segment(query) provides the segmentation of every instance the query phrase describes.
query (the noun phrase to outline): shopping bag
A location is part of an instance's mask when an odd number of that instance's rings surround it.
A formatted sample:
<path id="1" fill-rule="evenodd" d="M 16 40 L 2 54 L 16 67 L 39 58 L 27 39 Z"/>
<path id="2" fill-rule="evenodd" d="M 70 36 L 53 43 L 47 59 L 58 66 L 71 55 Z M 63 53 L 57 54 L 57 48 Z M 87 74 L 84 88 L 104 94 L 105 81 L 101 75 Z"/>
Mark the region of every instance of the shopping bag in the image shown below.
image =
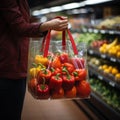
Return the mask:
<path id="1" fill-rule="evenodd" d="M 76 45 L 69 29 L 62 31 L 61 41 L 52 41 L 51 38 L 51 29 L 41 43 L 40 42 L 32 41 L 29 52 L 28 71 L 28 90 L 34 98 L 41 100 L 66 99 L 77 99 L 81 98 L 82 99 L 89 98 L 91 92 L 90 85 L 88 81 L 88 75 L 86 47 L 83 45 Z M 70 38 L 67 41 L 66 38 Z"/>

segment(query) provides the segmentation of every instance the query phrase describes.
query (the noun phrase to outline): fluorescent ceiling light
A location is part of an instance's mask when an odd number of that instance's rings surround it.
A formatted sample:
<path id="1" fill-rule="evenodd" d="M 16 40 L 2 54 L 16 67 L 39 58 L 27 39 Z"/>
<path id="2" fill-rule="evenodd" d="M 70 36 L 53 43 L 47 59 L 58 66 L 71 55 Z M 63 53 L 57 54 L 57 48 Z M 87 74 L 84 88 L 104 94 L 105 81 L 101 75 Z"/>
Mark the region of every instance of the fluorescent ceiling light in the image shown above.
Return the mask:
<path id="1" fill-rule="evenodd" d="M 34 16 L 38 16 L 40 13 L 40 11 L 38 10 L 36 10 L 32 12 L 33 17 Z"/>
<path id="2" fill-rule="evenodd" d="M 61 6 L 57 6 L 55 7 L 51 7 L 50 10 L 51 12 L 55 12 L 62 11 L 62 7 Z"/>
<path id="3" fill-rule="evenodd" d="M 41 15 L 42 14 L 45 14 L 50 13 L 50 9 L 48 8 L 44 9 L 43 9 L 39 11 Z"/>
<path id="4" fill-rule="evenodd" d="M 112 1 L 114 0 L 85 0 L 87 1 L 79 2 L 75 2 L 63 5 L 49 8 L 47 8 L 40 10 L 36 10 L 32 12 L 33 17 L 34 16 L 37 16 L 43 14 L 47 14 L 51 12 L 57 12 L 65 10 L 73 9 L 83 7 L 86 5 L 99 4 L 100 3 Z M 74 12 L 76 12 L 75 10 Z"/>
<path id="5" fill-rule="evenodd" d="M 100 3 L 112 1 L 113 0 L 86 0 L 85 3 L 86 5 L 99 4 Z"/>
<path id="6" fill-rule="evenodd" d="M 50 13 L 50 9 L 46 8 L 47 9 L 37 10 L 33 11 L 32 14 L 34 16 L 38 16 L 38 15 Z"/>
<path id="7" fill-rule="evenodd" d="M 86 4 L 84 2 L 76 3 L 78 2 L 74 3 L 71 3 L 63 5 L 62 6 L 63 9 L 66 10 L 76 8 L 82 7 Z"/>

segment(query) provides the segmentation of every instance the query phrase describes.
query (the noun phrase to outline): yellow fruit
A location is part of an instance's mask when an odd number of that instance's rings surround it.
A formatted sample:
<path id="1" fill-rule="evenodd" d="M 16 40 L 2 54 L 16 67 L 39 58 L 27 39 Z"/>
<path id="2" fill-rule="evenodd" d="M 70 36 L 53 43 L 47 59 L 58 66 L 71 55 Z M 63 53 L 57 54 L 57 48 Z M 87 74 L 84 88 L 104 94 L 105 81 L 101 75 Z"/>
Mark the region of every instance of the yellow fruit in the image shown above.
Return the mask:
<path id="1" fill-rule="evenodd" d="M 117 53 L 117 57 L 120 58 L 120 51 L 118 52 Z"/>
<path id="2" fill-rule="evenodd" d="M 118 39 L 119 38 L 115 38 L 113 42 L 107 45 L 106 50 L 107 48 L 107 52 L 109 50 L 116 45 L 117 45 Z"/>
<path id="3" fill-rule="evenodd" d="M 119 72 L 117 68 L 113 68 L 112 70 L 112 74 L 115 75 Z"/>
<path id="4" fill-rule="evenodd" d="M 104 64 L 102 67 L 103 71 L 104 70 L 109 67 L 108 66 L 108 65 Z"/>
<path id="5" fill-rule="evenodd" d="M 112 55 L 112 50 L 109 50 L 108 53 L 110 55 Z"/>
<path id="6" fill-rule="evenodd" d="M 113 48 L 111 49 L 107 52 L 111 55 L 116 55 L 117 53 L 117 49 Z"/>
<path id="7" fill-rule="evenodd" d="M 110 73 L 110 70 L 109 69 L 105 69 L 104 72 L 106 73 Z"/>
<path id="8" fill-rule="evenodd" d="M 116 51 L 120 51 L 120 45 L 116 45 L 115 48 L 118 50 Z"/>
<path id="9" fill-rule="evenodd" d="M 106 48 L 108 44 L 106 43 L 105 43 L 101 46 L 104 48 Z"/>
<path id="10" fill-rule="evenodd" d="M 115 76 L 116 79 L 120 79 L 120 73 L 117 73 Z"/>
<path id="11" fill-rule="evenodd" d="M 106 48 L 107 44 L 106 43 L 102 45 L 99 49 L 100 52 L 102 53 L 106 53 L 107 52 Z"/>
<path id="12" fill-rule="evenodd" d="M 110 73 L 112 73 L 112 71 L 113 67 L 111 66 L 108 67 Z"/>

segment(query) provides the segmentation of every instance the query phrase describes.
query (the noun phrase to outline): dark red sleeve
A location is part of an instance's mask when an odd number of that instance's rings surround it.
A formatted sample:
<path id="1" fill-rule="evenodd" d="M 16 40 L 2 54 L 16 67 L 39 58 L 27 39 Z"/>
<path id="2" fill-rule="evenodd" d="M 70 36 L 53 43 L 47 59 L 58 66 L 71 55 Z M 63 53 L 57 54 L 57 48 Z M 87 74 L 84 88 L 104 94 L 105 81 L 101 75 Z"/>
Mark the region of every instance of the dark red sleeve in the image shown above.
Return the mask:
<path id="1" fill-rule="evenodd" d="M 30 23 L 29 21 L 30 17 L 28 13 L 28 9 L 27 6 L 24 6 L 25 5 L 24 1 L 26 0 L 19 0 L 21 2 L 18 4 L 22 5 L 23 3 L 23 5 L 25 9 L 22 9 L 22 13 L 21 10 L 19 7 L 17 2 L 16 2 L 17 0 L 1 0 L 0 5 L 0 18 L 1 16 L 11 30 L 15 32 L 15 33 L 24 37 L 38 37 L 43 35 L 45 33 L 40 32 L 39 28 L 41 23 Z"/>

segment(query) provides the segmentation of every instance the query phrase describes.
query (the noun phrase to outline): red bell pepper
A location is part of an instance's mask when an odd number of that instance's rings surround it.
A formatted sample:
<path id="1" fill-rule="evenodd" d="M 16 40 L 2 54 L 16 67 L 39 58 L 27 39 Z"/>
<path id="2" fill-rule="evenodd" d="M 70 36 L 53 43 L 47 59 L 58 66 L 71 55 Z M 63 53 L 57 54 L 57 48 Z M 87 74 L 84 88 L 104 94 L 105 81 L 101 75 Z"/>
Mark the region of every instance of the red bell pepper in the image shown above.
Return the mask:
<path id="1" fill-rule="evenodd" d="M 74 76 L 69 74 L 69 72 L 65 69 L 63 69 L 63 72 L 66 72 L 66 75 L 63 75 L 62 79 L 63 77 L 63 84 L 62 85 L 64 90 L 68 90 L 72 89 L 73 85 L 74 87 L 75 80 Z"/>
<path id="2" fill-rule="evenodd" d="M 45 69 L 41 69 L 38 74 L 38 78 L 37 76 L 38 80 L 38 82 L 40 83 L 44 83 L 43 82 L 45 78 L 45 83 L 48 84 L 51 77 L 51 71 L 47 69 L 43 68 Z"/>
<path id="3" fill-rule="evenodd" d="M 61 87 L 60 89 L 56 91 L 52 91 L 51 94 L 51 98 L 56 99 L 65 97 L 64 96 L 64 89 Z"/>
<path id="4" fill-rule="evenodd" d="M 72 74 L 73 76 L 74 74 L 75 80 L 76 81 L 78 81 L 85 80 L 87 76 L 87 72 L 86 69 L 75 69 Z"/>
<path id="5" fill-rule="evenodd" d="M 59 55 L 59 56 L 61 63 L 64 63 L 69 61 L 69 57 L 67 53 L 64 52 Z"/>
<path id="6" fill-rule="evenodd" d="M 66 63 L 62 64 L 62 73 L 65 74 L 66 74 L 65 68 L 69 73 L 72 73 L 74 70 L 74 66 L 70 63 Z"/>
<path id="7" fill-rule="evenodd" d="M 86 81 L 84 80 L 80 82 L 78 86 L 76 86 L 77 92 L 77 96 L 83 98 L 85 98 L 89 96 L 91 92 L 91 88 L 89 83 Z"/>
<path id="8" fill-rule="evenodd" d="M 75 98 L 77 93 L 76 87 L 74 85 L 73 88 L 69 90 L 65 91 L 65 97 L 70 98 Z"/>
<path id="9" fill-rule="evenodd" d="M 45 83 L 45 79 L 43 77 L 43 83 L 37 85 L 37 89 L 36 94 L 37 92 L 38 99 L 48 99 L 50 96 L 49 86 L 46 84 Z"/>
<path id="10" fill-rule="evenodd" d="M 57 75 L 51 77 L 49 87 L 50 85 L 50 89 L 55 90 L 59 90 L 60 89 L 62 85 L 62 80 L 63 82 L 62 78 L 61 78 L 59 73 L 55 74 Z"/>
<path id="11" fill-rule="evenodd" d="M 63 86 L 64 90 L 68 90 L 72 89 L 72 88 L 74 85 L 75 81 L 74 76 L 70 75 L 69 76 L 65 75 L 63 77 Z"/>
<path id="12" fill-rule="evenodd" d="M 51 67 L 50 70 L 51 72 L 51 76 L 53 76 L 57 74 L 57 73 L 61 74 L 61 69 L 57 68 L 55 68 Z"/>
<path id="13" fill-rule="evenodd" d="M 39 99 L 48 99 L 50 96 L 49 92 L 49 88 L 47 84 L 40 84 L 38 85 L 37 86 L 37 94 Z"/>

